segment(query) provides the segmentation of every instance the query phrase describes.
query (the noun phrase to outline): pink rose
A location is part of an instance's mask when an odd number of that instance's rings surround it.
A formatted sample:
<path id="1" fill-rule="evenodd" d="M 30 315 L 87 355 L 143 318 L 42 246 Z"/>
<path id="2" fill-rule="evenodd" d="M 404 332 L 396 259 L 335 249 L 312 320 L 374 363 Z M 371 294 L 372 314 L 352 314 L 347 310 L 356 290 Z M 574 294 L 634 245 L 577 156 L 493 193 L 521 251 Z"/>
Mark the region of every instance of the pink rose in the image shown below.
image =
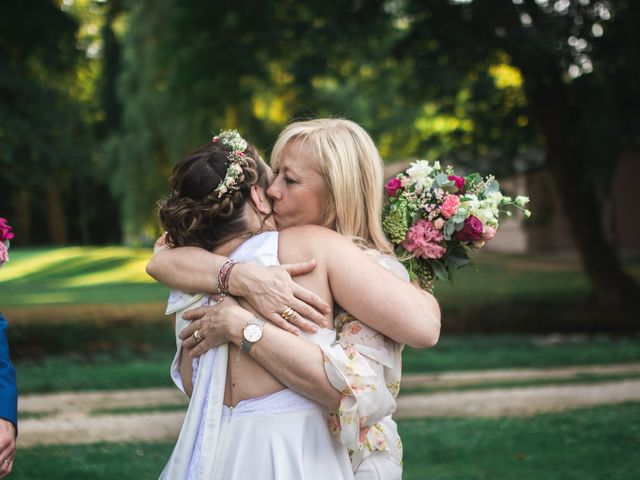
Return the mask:
<path id="1" fill-rule="evenodd" d="M 474 216 L 469 216 L 465 221 L 463 229 L 459 231 L 454 233 L 453 239 L 460 241 L 468 241 L 479 240 L 482 238 L 483 228 L 483 224 L 478 218 Z"/>
<path id="2" fill-rule="evenodd" d="M 388 183 L 384 185 L 386 192 L 390 197 L 394 197 L 395 196 L 397 191 L 402 188 L 402 182 L 400 179 L 396 178 L 391 178 Z"/>
<path id="3" fill-rule="evenodd" d="M 358 334 L 361 330 L 362 329 L 360 325 L 356 323 L 353 323 L 349 328 L 349 333 L 352 335 Z"/>
<path id="4" fill-rule="evenodd" d="M 450 175 L 449 177 L 448 175 L 448 180 L 453 180 L 455 184 L 456 187 L 460 193 L 463 193 L 464 185 L 465 187 L 466 182 L 465 178 L 460 176 Z"/>
<path id="5" fill-rule="evenodd" d="M 4 241 L 5 240 L 10 240 L 14 238 L 14 234 L 12 232 L 12 227 L 7 224 L 7 220 L 5 218 L 1 217 L 0 218 L 0 242 Z"/>
<path id="6" fill-rule="evenodd" d="M 8 261 L 9 259 L 8 254 L 8 250 L 4 242 L 0 240 L 0 265 Z"/>
<path id="7" fill-rule="evenodd" d="M 481 239 L 486 241 L 490 240 L 496 235 L 497 229 L 491 226 L 485 226 L 484 228 L 484 232 Z"/>
<path id="8" fill-rule="evenodd" d="M 435 228 L 434 223 L 421 219 L 408 230 L 405 239 L 402 244 L 404 248 L 418 258 L 426 258 L 437 259 L 442 257 L 446 252 L 446 248 L 439 244 L 444 240 L 443 233 Z"/>
<path id="9" fill-rule="evenodd" d="M 454 215 L 457 209 L 460 204 L 460 198 L 456 195 L 447 195 L 444 200 L 440 208 L 440 212 L 443 217 L 447 219 Z"/>

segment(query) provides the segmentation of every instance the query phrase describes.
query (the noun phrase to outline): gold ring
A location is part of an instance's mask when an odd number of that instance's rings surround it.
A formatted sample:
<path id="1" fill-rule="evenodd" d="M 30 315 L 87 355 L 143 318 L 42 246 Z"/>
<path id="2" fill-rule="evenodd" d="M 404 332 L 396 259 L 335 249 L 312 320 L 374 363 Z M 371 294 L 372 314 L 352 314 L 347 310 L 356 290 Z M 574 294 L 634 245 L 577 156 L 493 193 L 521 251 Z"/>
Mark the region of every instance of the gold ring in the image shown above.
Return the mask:
<path id="1" fill-rule="evenodd" d="M 200 334 L 199 330 L 196 330 L 193 335 L 198 344 L 199 343 L 205 339 L 200 335 Z"/>
<path id="2" fill-rule="evenodd" d="M 280 315 L 281 315 L 281 317 L 287 321 L 289 321 L 295 312 L 292 307 L 288 306 Z"/>

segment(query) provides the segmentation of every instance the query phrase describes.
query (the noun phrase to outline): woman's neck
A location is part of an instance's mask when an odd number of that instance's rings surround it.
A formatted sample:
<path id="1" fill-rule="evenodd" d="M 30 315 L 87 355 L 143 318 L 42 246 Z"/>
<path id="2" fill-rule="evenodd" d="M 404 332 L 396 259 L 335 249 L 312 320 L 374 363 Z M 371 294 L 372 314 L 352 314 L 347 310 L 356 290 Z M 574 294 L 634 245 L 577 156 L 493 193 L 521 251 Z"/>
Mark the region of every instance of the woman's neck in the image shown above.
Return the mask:
<path id="1" fill-rule="evenodd" d="M 277 229 L 274 218 L 271 214 L 262 216 L 253 209 L 247 209 L 245 212 L 245 223 L 247 226 L 244 232 L 239 233 L 218 246 L 212 252 L 227 257 L 232 253 L 243 243 L 250 238 L 262 232 L 273 231 Z"/>
<path id="2" fill-rule="evenodd" d="M 261 233 L 276 230 L 275 226 L 270 225 L 269 221 L 264 223 L 263 228 L 254 230 L 248 230 L 233 237 L 223 243 L 214 249 L 212 253 L 228 257 L 242 244 L 250 238 Z"/>

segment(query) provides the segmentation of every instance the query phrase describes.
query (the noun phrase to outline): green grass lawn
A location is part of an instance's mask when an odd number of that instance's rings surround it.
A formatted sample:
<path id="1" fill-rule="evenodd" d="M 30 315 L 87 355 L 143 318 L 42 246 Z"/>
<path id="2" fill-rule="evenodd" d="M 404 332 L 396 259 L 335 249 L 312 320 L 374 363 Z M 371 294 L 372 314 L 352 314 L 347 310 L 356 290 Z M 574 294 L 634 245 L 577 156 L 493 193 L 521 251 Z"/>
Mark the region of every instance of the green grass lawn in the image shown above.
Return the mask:
<path id="1" fill-rule="evenodd" d="M 640 468 L 640 456 L 634 454 L 640 447 L 640 402 L 519 418 L 492 419 L 460 418 L 416 419 L 399 421 L 399 427 L 404 445 L 405 480 L 600 480 L 605 479 L 634 480 Z M 170 453 L 174 443 L 167 442 L 148 444 L 138 443 L 43 447 L 19 450 L 14 469 L 16 479 L 49 479 L 89 478 L 96 480 L 115 478 L 153 479 L 157 477 Z"/>
<path id="2" fill-rule="evenodd" d="M 549 338 L 526 335 L 479 335 L 459 336 L 444 336 L 435 348 L 426 350 L 405 349 L 403 356 L 403 372 L 410 373 L 489 369 L 518 368 L 536 368 L 573 365 L 622 363 L 640 361 L 640 336 L 630 336 L 617 338 L 605 335 L 568 337 L 549 342 Z M 23 359 L 15 361 L 20 393 L 83 390 L 98 390 L 172 386 L 168 371 L 173 354 L 173 347 L 170 343 L 165 348 L 144 352 L 121 351 L 112 353 L 47 356 L 40 359 Z M 170 334 L 156 327 L 155 335 L 169 338 Z"/>
<path id="3" fill-rule="evenodd" d="M 433 349 L 421 350 L 405 348 L 403 354 L 403 372 L 412 373 L 439 371 L 476 370 L 510 368 L 539 368 L 568 365 L 607 364 L 640 361 L 640 336 L 614 336 L 602 334 L 592 335 L 538 335 L 504 334 L 487 335 L 478 334 L 474 335 L 444 335 Z"/>
<path id="4" fill-rule="evenodd" d="M 174 354 L 153 353 L 142 357 L 126 355 L 101 355 L 90 358 L 71 356 L 49 357 L 39 360 L 24 360 L 15 362 L 19 392 L 22 394 L 67 391 L 111 390 L 117 389 L 140 388 L 173 387 L 173 384 L 169 376 L 169 368 Z"/>
<path id="5" fill-rule="evenodd" d="M 115 246 L 104 247 L 11 248 L 11 260 L 3 267 L 0 277 L 0 304 L 3 308 L 42 305 L 162 302 L 166 297 L 166 289 L 156 284 L 143 270 L 151 254 L 151 249 Z M 501 255 L 484 253 L 476 256 L 476 266 L 462 270 L 456 286 L 438 285 L 436 292 L 445 310 L 454 310 L 482 305 L 508 303 L 521 301 L 534 302 L 555 302 L 584 297 L 588 292 L 588 284 L 576 258 L 515 255 Z M 640 278 L 640 257 L 624 259 L 625 266 L 636 278 Z"/>
<path id="6" fill-rule="evenodd" d="M 22 392 L 124 388 L 170 385 L 167 371 L 174 347 L 171 322 L 161 314 L 168 290 L 152 281 L 143 270 L 152 250 L 124 247 L 66 247 L 62 248 L 11 248 L 11 260 L 0 272 L 0 308 L 7 313 L 10 321 L 9 337 Z M 408 373 L 479 369 L 552 366 L 580 364 L 640 361 L 640 339 L 637 335 L 615 338 L 607 335 L 562 337 L 557 343 L 548 337 L 525 335 L 452 335 L 447 330 L 451 320 L 462 315 L 471 323 L 476 322 L 476 312 L 483 311 L 485 321 L 495 313 L 508 316 L 529 308 L 535 301 L 539 305 L 571 305 L 587 294 L 587 284 L 576 259 L 484 254 L 477 257 L 477 268 L 464 269 L 456 286 L 439 285 L 436 292 L 443 308 L 443 335 L 435 349 L 419 351 L 407 348 L 404 354 L 404 371 Z M 640 258 L 631 258 L 624 261 L 629 270 L 640 278 Z M 554 308 L 548 308 L 548 318 L 553 319 Z"/>
<path id="7" fill-rule="evenodd" d="M 425 419 L 401 421 L 400 430 L 405 446 L 405 479 L 456 480 L 510 480 L 600 480 L 605 479 L 628 480 L 635 479 L 640 468 L 640 456 L 633 454 L 640 446 L 640 403 L 616 405 L 522 418 L 488 419 L 461 418 Z"/>
<path id="8" fill-rule="evenodd" d="M 115 246 L 107 247 L 16 248 L 11 249 L 9 262 L 5 264 L 0 274 L 0 304 L 2 308 L 47 305 L 90 304 L 118 304 L 160 302 L 166 300 L 167 289 L 158 284 L 145 273 L 145 266 L 152 253 L 150 249 Z"/>
<path id="9" fill-rule="evenodd" d="M 13 474 L 11 478 L 18 480 L 57 480 L 80 479 L 104 480 L 117 478 L 122 479 L 134 479 L 138 480 L 157 479 L 174 446 L 173 441 L 163 443 L 149 443 L 100 444 L 76 446 L 55 446 L 39 447 L 18 450 L 14 464 Z"/>

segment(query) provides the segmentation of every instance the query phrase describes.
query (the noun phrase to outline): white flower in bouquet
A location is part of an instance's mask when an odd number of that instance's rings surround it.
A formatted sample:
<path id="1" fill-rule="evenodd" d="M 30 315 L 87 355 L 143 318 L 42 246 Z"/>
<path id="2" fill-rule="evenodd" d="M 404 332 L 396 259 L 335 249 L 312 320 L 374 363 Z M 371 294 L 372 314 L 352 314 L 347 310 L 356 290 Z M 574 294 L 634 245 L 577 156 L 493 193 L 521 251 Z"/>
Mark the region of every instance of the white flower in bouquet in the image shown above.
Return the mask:
<path id="1" fill-rule="evenodd" d="M 515 207 L 527 216 L 531 213 L 523 208 L 528 201 L 528 197 L 519 196 L 515 201 L 500 192 L 498 181 L 491 175 L 483 177 L 476 173 L 463 176 L 456 175 L 452 167 L 448 166 L 444 172 L 438 162 L 431 164 L 425 160 L 417 160 L 405 171 L 390 180 L 385 186 L 388 202 L 383 213 L 383 229 L 395 247 L 398 258 L 405 263 L 412 278 L 418 278 L 422 287 L 432 292 L 436 278 L 452 283 L 456 270 L 469 264 L 471 252 L 482 247 L 496 235 L 501 215 L 512 216 L 506 207 Z"/>
<path id="2" fill-rule="evenodd" d="M 410 182 L 416 194 L 420 195 L 426 190 L 430 189 L 433 183 L 433 179 L 429 176 L 434 172 L 434 167 L 430 166 L 428 161 L 420 160 L 411 164 L 411 167 L 406 170 Z"/>

